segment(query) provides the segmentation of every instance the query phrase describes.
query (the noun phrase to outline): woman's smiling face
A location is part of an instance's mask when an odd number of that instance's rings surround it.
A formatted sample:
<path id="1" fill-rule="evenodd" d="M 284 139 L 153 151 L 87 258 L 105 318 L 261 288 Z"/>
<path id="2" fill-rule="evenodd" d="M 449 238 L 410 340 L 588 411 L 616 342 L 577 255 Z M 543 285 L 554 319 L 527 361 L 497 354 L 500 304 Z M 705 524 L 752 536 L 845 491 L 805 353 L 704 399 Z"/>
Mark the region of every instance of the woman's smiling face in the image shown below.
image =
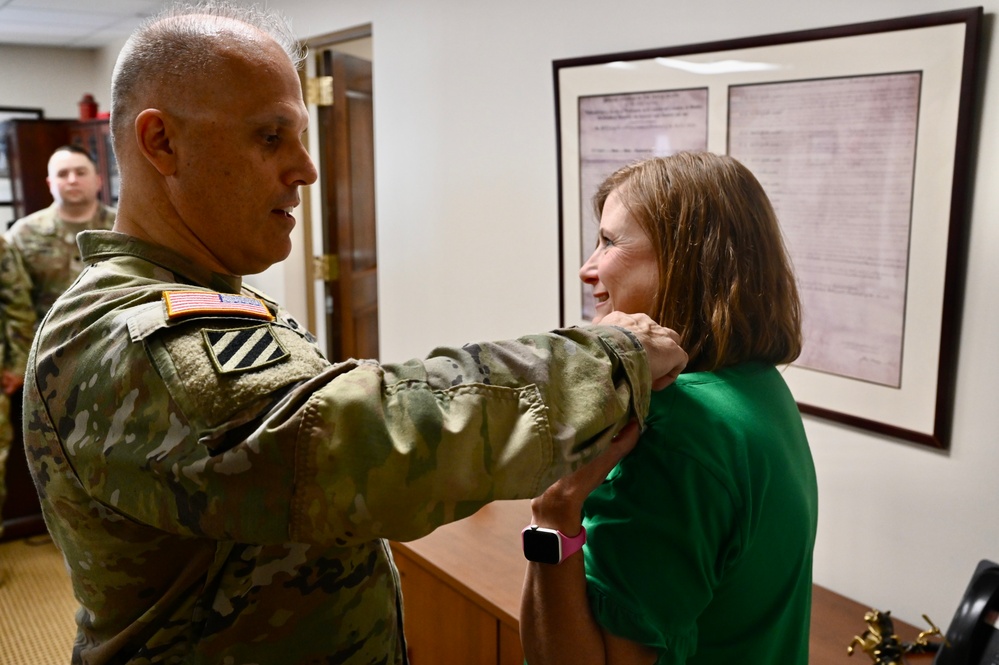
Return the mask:
<path id="1" fill-rule="evenodd" d="M 658 288 L 658 266 L 652 242 L 641 228 L 631 217 L 621 200 L 617 189 L 608 196 L 603 207 L 598 235 L 598 245 L 579 271 L 580 279 L 592 287 L 595 300 L 595 310 L 594 323 L 598 323 L 608 313 L 615 310 L 627 313 L 644 313 L 651 316 Z"/>

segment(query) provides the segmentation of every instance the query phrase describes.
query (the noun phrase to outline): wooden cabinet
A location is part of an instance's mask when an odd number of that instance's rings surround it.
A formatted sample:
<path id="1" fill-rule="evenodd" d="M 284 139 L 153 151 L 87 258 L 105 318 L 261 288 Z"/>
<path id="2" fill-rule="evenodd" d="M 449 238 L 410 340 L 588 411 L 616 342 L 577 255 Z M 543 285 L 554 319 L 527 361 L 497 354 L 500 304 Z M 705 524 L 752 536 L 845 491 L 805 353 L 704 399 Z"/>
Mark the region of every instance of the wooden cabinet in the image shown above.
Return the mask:
<path id="1" fill-rule="evenodd" d="M 519 609 L 522 584 L 527 563 L 521 552 L 520 531 L 531 519 L 529 500 L 492 503 L 469 518 L 440 528 L 424 538 L 408 543 L 391 543 L 400 574 L 405 606 L 405 627 L 412 665 L 523 665 L 523 654 L 519 637 Z"/>
<path id="2" fill-rule="evenodd" d="M 519 609 L 522 584 L 527 565 L 520 547 L 520 531 L 531 519 L 529 500 L 491 503 L 470 518 L 440 528 L 424 538 L 408 543 L 391 543 L 400 573 L 405 605 L 405 628 L 413 665 L 523 665 L 523 654 L 519 638 Z M 891 607 L 865 605 L 817 585 L 813 589 L 809 665 L 856 665 L 865 655 L 848 656 L 847 648 L 853 637 L 865 631 L 864 613 L 872 608 L 890 611 Z M 919 632 L 919 628 L 894 618 L 896 633 L 902 641 L 913 641 Z M 909 662 L 930 664 L 933 654 L 909 655 Z"/>
<path id="3" fill-rule="evenodd" d="M 499 652 L 497 661 L 499 665 L 524 665 L 523 651 L 520 640 L 519 633 L 519 628 L 513 628 L 504 623 L 500 623 L 499 628 Z"/>
<path id="4" fill-rule="evenodd" d="M 118 194 L 118 172 L 111 147 L 108 121 L 104 119 L 87 121 L 40 119 L 13 119 L 0 124 L 0 141 L 4 142 L 11 183 L 13 221 L 50 205 L 53 200 L 46 182 L 48 159 L 57 148 L 70 144 L 80 145 L 92 155 L 102 176 L 101 200 L 116 206 Z M 15 539 L 44 532 L 45 528 L 37 495 L 25 461 L 21 432 L 20 392 L 11 398 L 11 419 L 15 432 L 6 469 L 7 496 L 0 513 L 4 526 L 3 540 Z"/>
<path id="5" fill-rule="evenodd" d="M 395 558 L 404 592 L 405 606 L 405 627 L 408 638 L 409 656 L 412 665 L 495 663 L 498 651 L 498 638 L 497 619 L 459 591 L 441 582 L 440 578 L 403 554 L 397 553 Z"/>
<path id="6" fill-rule="evenodd" d="M 46 529 L 37 493 L 28 469 L 22 438 L 22 420 L 20 407 L 23 392 L 19 390 L 9 399 L 12 406 L 10 415 L 13 432 L 13 440 L 6 466 L 6 483 L 7 495 L 0 514 L 4 527 L 0 541 L 13 540 L 44 533 Z"/>
<path id="7" fill-rule="evenodd" d="M 53 201 L 46 181 L 48 159 L 57 148 L 69 143 L 69 130 L 73 120 L 13 119 L 0 125 L 0 137 L 5 143 L 10 174 L 14 220 L 49 206 Z"/>
<path id="8" fill-rule="evenodd" d="M 10 172 L 14 218 L 18 219 L 50 205 L 53 201 L 46 182 L 48 158 L 58 147 L 69 144 L 79 145 L 88 151 L 94 159 L 102 179 L 101 200 L 113 206 L 117 204 L 120 179 L 110 140 L 108 120 L 104 119 L 84 121 L 52 119 L 13 119 L 0 124 L 0 140 L 4 141 Z"/>

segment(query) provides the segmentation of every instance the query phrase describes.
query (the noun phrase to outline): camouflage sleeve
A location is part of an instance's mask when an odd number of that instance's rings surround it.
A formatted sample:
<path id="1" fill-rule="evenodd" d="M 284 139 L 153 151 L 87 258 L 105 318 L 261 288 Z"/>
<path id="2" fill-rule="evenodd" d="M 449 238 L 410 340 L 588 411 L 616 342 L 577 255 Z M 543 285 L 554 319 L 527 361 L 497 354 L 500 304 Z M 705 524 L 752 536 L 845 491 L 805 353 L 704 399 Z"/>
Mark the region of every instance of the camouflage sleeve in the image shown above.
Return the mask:
<path id="1" fill-rule="evenodd" d="M 574 329 L 507 342 L 469 345 L 459 349 L 437 349 L 424 361 L 393 365 L 362 364 L 347 372 L 333 371 L 303 389 L 310 395 L 297 414 L 296 491 L 291 513 L 292 537 L 307 541 L 380 537 L 403 540 L 420 537 L 442 524 L 468 516 L 490 500 L 534 497 L 550 484 L 600 452 L 630 417 L 645 418 L 649 391 L 648 367 L 641 347 L 621 331 L 606 328 Z"/>
<path id="2" fill-rule="evenodd" d="M 65 400 L 79 405 L 95 404 L 92 410 L 54 423 L 78 477 L 92 497 L 139 522 L 185 535 L 260 544 L 295 542 L 352 544 L 380 537 L 398 540 L 418 538 L 443 524 L 469 515 L 491 500 L 530 497 L 598 453 L 631 417 L 646 417 L 650 377 L 644 350 L 626 332 L 608 327 L 576 328 L 504 342 L 435 350 L 428 358 L 394 365 L 354 360 L 332 366 L 296 332 L 275 323 L 245 327 L 280 341 L 282 359 L 250 371 L 228 373 L 228 364 L 209 357 L 214 333 L 240 332 L 222 325 L 220 332 L 195 324 L 147 334 L 137 316 L 130 329 L 145 345 L 130 344 L 120 335 L 109 335 L 110 350 L 100 353 L 99 366 L 90 370 L 66 357 L 39 363 L 37 382 L 42 392 L 65 360 L 76 377 Z M 108 459 L 116 460 L 109 475 Z"/>
<path id="3" fill-rule="evenodd" d="M 0 329 L 3 345 L 3 369 L 18 375 L 24 376 L 28 353 L 32 340 L 36 318 L 30 295 L 30 280 L 15 248 L 0 236 L 0 316 L 2 323 Z"/>

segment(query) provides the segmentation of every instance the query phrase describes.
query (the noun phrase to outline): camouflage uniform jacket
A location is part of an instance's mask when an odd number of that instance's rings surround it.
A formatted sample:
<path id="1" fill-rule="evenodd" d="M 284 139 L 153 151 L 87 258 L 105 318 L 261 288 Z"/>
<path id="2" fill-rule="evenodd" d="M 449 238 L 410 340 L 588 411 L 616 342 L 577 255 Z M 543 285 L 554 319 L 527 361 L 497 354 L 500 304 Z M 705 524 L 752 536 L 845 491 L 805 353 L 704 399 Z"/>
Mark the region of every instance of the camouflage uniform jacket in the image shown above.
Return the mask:
<path id="1" fill-rule="evenodd" d="M 223 664 L 406 663 L 398 578 L 386 539 L 410 540 L 472 513 L 491 500 L 530 497 L 601 450 L 630 416 L 644 417 L 648 408 L 649 372 L 645 353 L 630 334 L 608 327 L 574 328 L 512 341 L 435 349 L 426 360 L 392 364 L 351 360 L 331 366 L 301 327 L 273 302 L 264 303 L 274 320 L 208 311 L 179 318 L 166 312 L 164 291 L 250 295 L 237 278 L 207 273 L 174 253 L 115 232 L 87 232 L 79 239 L 88 267 L 41 324 L 29 361 L 24 408 L 27 453 L 50 532 L 66 557 L 80 609 L 73 662 Z"/>
<path id="2" fill-rule="evenodd" d="M 77 234 L 84 230 L 110 230 L 115 222 L 116 210 L 100 203 L 93 218 L 83 222 L 66 222 L 59 216 L 57 203 L 31 214 L 17 221 L 7 233 L 7 239 L 18 254 L 30 280 L 32 302 L 39 322 L 58 297 L 72 284 L 83 269 L 83 263 L 76 240 Z"/>
<path id="3" fill-rule="evenodd" d="M 3 369 L 19 375 L 24 374 L 28 353 L 33 337 L 36 318 L 30 297 L 30 283 L 24 268 L 17 255 L 2 236 L 0 236 L 0 323 L 0 357 Z"/>
<path id="4" fill-rule="evenodd" d="M 34 333 L 35 315 L 30 298 L 27 276 L 16 255 L 0 235 L 0 371 L 23 377 L 29 350 Z M 6 497 L 6 464 L 14 437 L 13 418 L 10 396 L 0 390 L 0 536 L 3 532 L 3 509 Z"/>

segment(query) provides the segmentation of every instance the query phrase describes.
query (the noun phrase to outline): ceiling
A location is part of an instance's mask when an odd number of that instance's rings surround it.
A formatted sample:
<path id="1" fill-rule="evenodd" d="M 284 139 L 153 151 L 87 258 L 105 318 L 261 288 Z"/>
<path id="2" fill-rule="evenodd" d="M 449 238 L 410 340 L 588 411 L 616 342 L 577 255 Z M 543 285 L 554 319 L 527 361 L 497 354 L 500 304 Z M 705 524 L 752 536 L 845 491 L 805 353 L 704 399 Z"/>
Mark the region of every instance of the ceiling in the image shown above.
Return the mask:
<path id="1" fill-rule="evenodd" d="M 0 0 L 0 44 L 10 44 L 55 47 L 82 48 L 96 48 L 120 41 L 127 37 L 144 18 L 154 13 L 168 2 L 160 0 Z"/>

